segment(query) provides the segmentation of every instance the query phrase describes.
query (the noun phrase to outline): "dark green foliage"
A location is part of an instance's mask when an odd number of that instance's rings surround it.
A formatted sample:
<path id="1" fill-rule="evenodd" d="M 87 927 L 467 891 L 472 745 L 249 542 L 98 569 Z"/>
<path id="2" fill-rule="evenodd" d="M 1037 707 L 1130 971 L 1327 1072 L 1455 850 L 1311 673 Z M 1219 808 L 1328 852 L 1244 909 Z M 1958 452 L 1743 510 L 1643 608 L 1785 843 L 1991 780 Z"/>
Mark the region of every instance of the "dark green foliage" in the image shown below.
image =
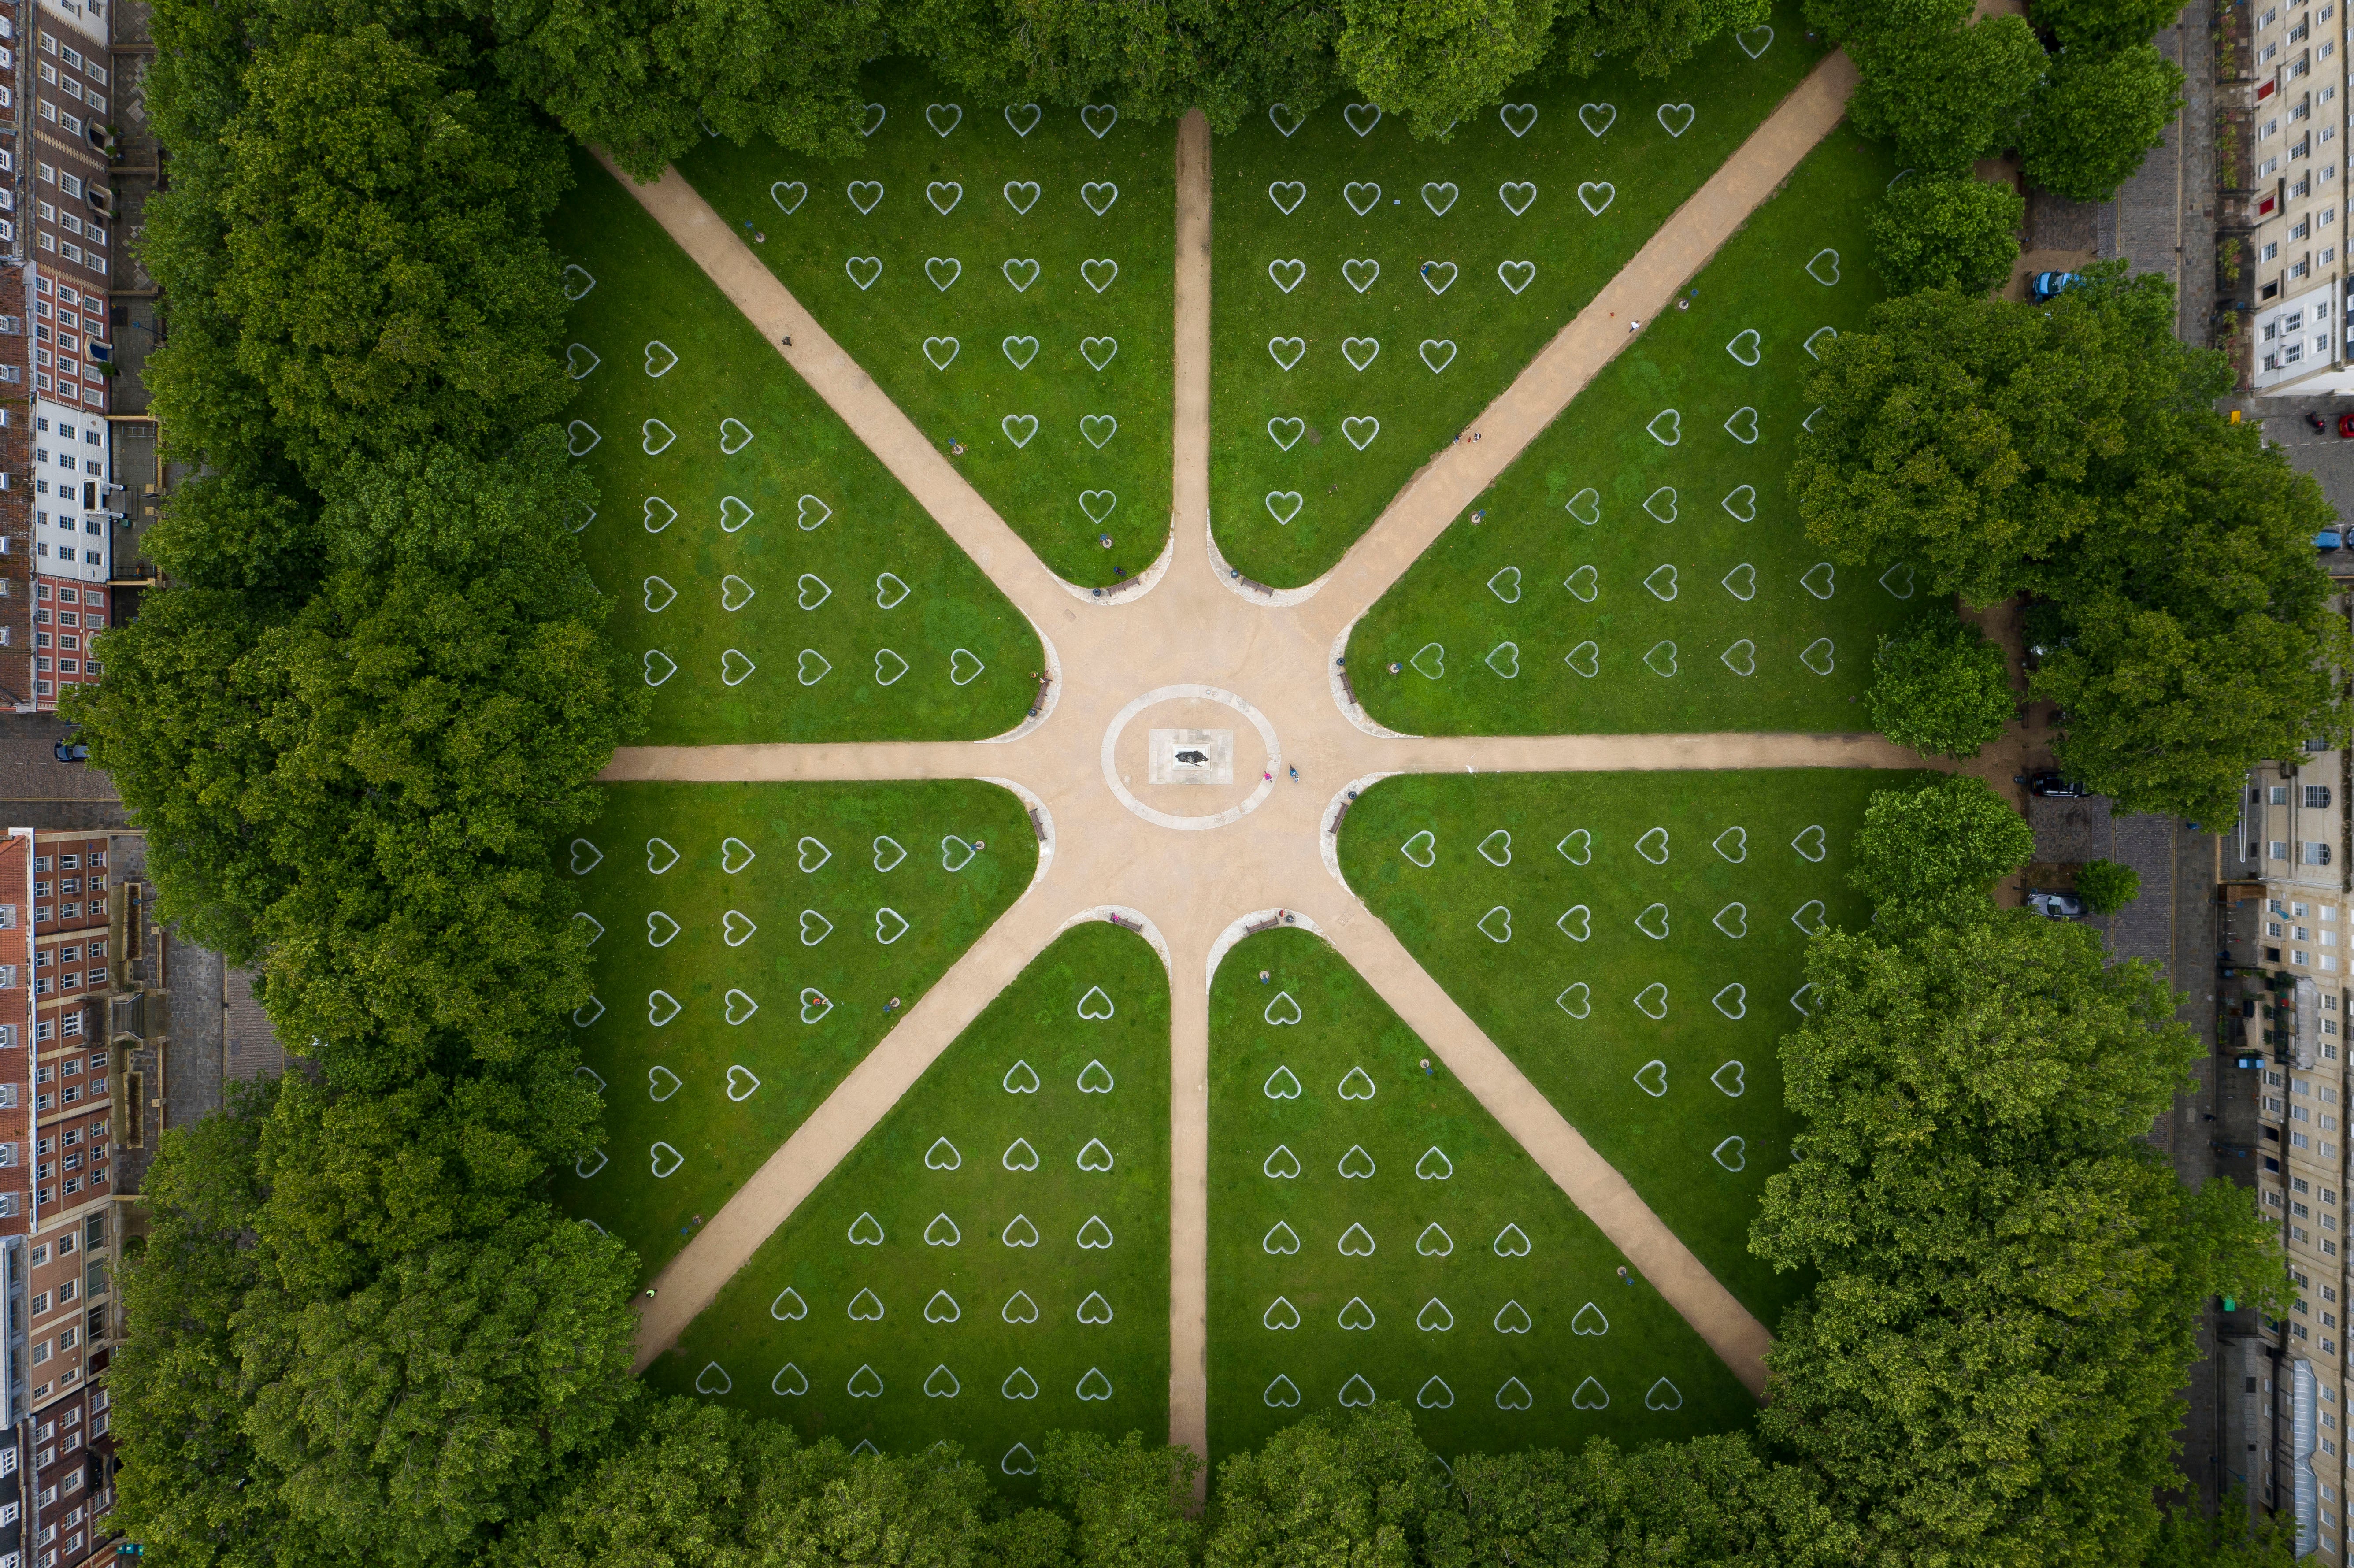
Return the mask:
<path id="1" fill-rule="evenodd" d="M 1895 635 L 1882 639 L 1874 662 L 1875 680 L 1866 697 L 1872 724 L 1893 741 L 1924 752 L 1969 758 L 1999 735 L 2017 715 L 2017 699 L 2009 682 L 2008 655 L 1977 628 L 1941 606 L 1917 616 Z"/>
<path id="2" fill-rule="evenodd" d="M 1794 1167 L 1773 1177 L 1752 1246 L 1778 1266 L 1819 1270 L 1818 1288 L 1780 1324 L 1762 1430 L 1769 1442 L 1814 1469 L 1864 1541 L 1857 1560 L 2102 1563 L 2138 1561 L 2160 1523 L 2154 1496 L 2176 1482 L 2173 1439 L 2201 1299 L 2221 1291 L 2270 1293 L 2281 1273 L 2265 1223 L 2228 1181 L 2192 1192 L 2143 1138 L 2186 1082 L 2200 1046 L 2172 1017 L 2175 997 L 2146 964 L 2112 965 L 2090 929 L 2016 911 L 1953 922 L 1918 922 L 1890 935 L 1832 933 L 1811 951 L 1812 1014 L 1783 1048 L 1789 1102 L 1808 1118 Z"/>
<path id="3" fill-rule="evenodd" d="M 2061 766 L 2127 808 L 2224 821 L 2246 768 L 2342 728 L 2328 669 L 2345 666 L 2346 626 L 2327 611 L 2327 579 L 2313 559 L 2311 536 L 2335 515 L 2310 477 L 2299 474 L 2250 427 L 2229 425 L 2211 406 L 2232 381 L 2221 357 L 2175 339 L 2173 293 L 2164 279 L 2104 265 L 2046 306 L 2031 306 L 1936 291 L 1889 302 L 1829 349 L 1808 391 L 1827 413 L 1801 440 L 1790 480 L 1810 537 L 1846 562 L 1909 560 L 1925 567 L 1929 588 L 1985 605 L 2024 592 L 2041 596 L 2038 641 L 2052 639 L 2030 689 L 2067 712 Z"/>
<path id="4" fill-rule="evenodd" d="M 1201 1524 L 1186 1515 L 1200 1459 L 1191 1449 L 1172 1446 L 1148 1446 L 1135 1432 L 1116 1446 L 1097 1433 L 1050 1433 L 1040 1459 L 1040 1481 L 1046 1501 L 1067 1510 L 1077 1520 L 1076 1543 L 1080 1558 L 1094 1568 L 1181 1568 L 1200 1559 L 1202 1540 Z"/>
<path id="5" fill-rule="evenodd" d="M 1863 78 L 1848 111 L 1858 129 L 1893 143 L 1903 163 L 1923 172 L 1962 174 L 1978 159 L 1994 155 L 2013 144 L 2046 64 L 2044 51 L 2025 19 L 2013 15 L 1972 20 L 1969 0 L 1911 6 L 1925 15 L 1849 37 L 1848 48 Z"/>
<path id="6" fill-rule="evenodd" d="M 1437 136 L 1501 101 L 1506 87 L 1535 65 L 1549 45 L 1556 8 L 1554 0 L 1460 0 L 1437 5 L 1428 0 L 1342 0 L 1346 24 L 1335 46 L 1338 66 L 1368 101 L 1405 118 L 1416 137 Z"/>
<path id="7" fill-rule="evenodd" d="M 1450 1478 L 1415 1436 L 1406 1408 L 1382 1403 L 1362 1411 L 1317 1416 L 1281 1432 L 1257 1452 L 1232 1456 L 1220 1467 L 1215 1491 L 1218 1502 L 1204 1560 L 1207 1568 L 1274 1568 L 1303 1562 L 1405 1565 L 1427 1549 L 1459 1543 L 1462 1527 L 1445 1510 Z M 1441 1539 L 1430 1540 L 1436 1520 Z"/>
<path id="8" fill-rule="evenodd" d="M 1874 265 L 1895 295 L 1935 287 L 1981 294 L 2009 279 L 2019 254 L 2017 232 L 2024 217 L 2025 200 L 2009 185 L 1960 176 L 1917 175 L 1897 182 L 1872 223 Z"/>
<path id="9" fill-rule="evenodd" d="M 2036 96 L 2034 109 L 2021 141 L 2023 173 L 2034 183 L 2079 202 L 2108 201 L 2141 164 L 2145 154 L 2159 146 L 2182 101 L 2183 72 L 2146 42 L 2098 60 L 2059 58 Z"/>
<path id="10" fill-rule="evenodd" d="M 1598 66 L 1598 56 L 1628 56 L 1640 74 L 1660 77 L 1691 58 L 1699 46 L 1724 34 L 1744 30 L 1766 20 L 1771 0 L 1564 0 L 1555 28 L 1547 70 L 1578 77 L 1589 74 Z"/>
<path id="11" fill-rule="evenodd" d="M 1850 880 L 1875 902 L 1882 924 L 1902 916 L 1932 910 L 1943 917 L 1975 916 L 1982 910 L 1989 885 L 2025 863 L 2033 854 L 2033 836 L 2021 816 L 1978 779 L 1953 774 L 1907 789 L 1887 789 L 1873 793 L 1857 840 L 1857 863 Z"/>
<path id="12" fill-rule="evenodd" d="M 652 178 L 708 132 L 743 142 L 758 134 L 793 151 L 836 157 L 855 154 L 864 99 L 857 87 L 861 64 L 888 48 L 885 25 L 875 0 L 791 0 L 762 5 L 730 4 L 724 0 L 490 0 L 485 8 L 497 33 L 495 58 L 507 80 L 580 142 L 606 149 L 621 166 L 642 178 Z"/>
<path id="13" fill-rule="evenodd" d="M 2052 37 L 2056 48 L 2075 56 L 2104 57 L 2150 42 L 2154 35 L 2175 25 L 2184 0 L 2038 0 L 2031 14 L 2036 26 Z"/>
<path id="14" fill-rule="evenodd" d="M 2102 916 L 2113 915 L 2138 897 L 2140 888 L 2138 874 L 2130 866 L 2103 859 L 2085 863 L 2078 871 L 2074 888 L 2091 912 Z"/>
<path id="15" fill-rule="evenodd" d="M 317 525 L 326 576 L 315 597 L 293 609 L 273 596 L 188 587 L 153 596 L 141 618 L 106 639 L 107 679 L 78 709 L 94 752 L 151 834 L 151 864 L 165 906 L 204 941 L 266 969 L 268 1006 L 281 1036 L 311 1041 L 338 1081 L 391 1086 L 423 1066 L 473 1058 L 516 1063 L 545 1048 L 557 1012 L 587 997 L 585 954 L 553 859 L 558 843 L 594 819 L 599 800 L 591 781 L 643 704 L 600 634 L 605 605 L 583 574 L 564 522 L 585 500 L 552 430 L 493 463 L 420 452 L 340 478 Z"/>

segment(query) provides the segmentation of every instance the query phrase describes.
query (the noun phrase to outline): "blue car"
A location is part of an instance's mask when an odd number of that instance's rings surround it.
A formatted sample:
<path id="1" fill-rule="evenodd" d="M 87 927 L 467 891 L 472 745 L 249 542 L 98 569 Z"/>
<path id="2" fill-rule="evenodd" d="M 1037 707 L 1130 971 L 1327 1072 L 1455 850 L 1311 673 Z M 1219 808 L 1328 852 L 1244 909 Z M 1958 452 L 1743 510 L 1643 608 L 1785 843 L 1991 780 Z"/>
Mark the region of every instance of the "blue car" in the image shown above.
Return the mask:
<path id="1" fill-rule="evenodd" d="M 2314 545 L 2317 551 L 2336 551 L 2343 546 L 2343 535 L 2339 529 L 2326 529 L 2315 535 Z"/>
<path id="2" fill-rule="evenodd" d="M 2083 281 L 2082 275 L 2073 272 L 2046 271 L 2033 276 L 2031 281 L 2031 292 L 2032 300 L 2037 302 L 2047 302 L 2062 291 Z"/>

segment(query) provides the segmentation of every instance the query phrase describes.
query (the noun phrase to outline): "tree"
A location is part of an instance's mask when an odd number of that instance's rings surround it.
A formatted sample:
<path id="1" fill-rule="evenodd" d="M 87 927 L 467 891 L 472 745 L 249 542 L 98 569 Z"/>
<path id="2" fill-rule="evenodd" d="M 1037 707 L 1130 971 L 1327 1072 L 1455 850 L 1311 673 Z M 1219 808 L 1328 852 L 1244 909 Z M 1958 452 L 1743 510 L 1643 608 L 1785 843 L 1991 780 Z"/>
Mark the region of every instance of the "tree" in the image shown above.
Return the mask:
<path id="1" fill-rule="evenodd" d="M 1768 19 L 1771 0 L 1563 0 L 1547 63 L 1548 74 L 1582 77 L 1593 74 L 1604 58 L 1628 58 L 1643 77 L 1661 77 L 1691 58 L 1700 46 L 1725 34 L 1748 29 Z"/>
<path id="2" fill-rule="evenodd" d="M 140 618 L 103 639 L 108 678 L 75 709 L 99 758 L 151 834 L 151 863 L 163 906 L 206 943 L 265 969 L 264 1001 L 281 1036 L 308 1041 L 338 1081 L 392 1086 L 421 1070 L 468 1059 L 515 1063 L 546 1048 L 557 1012 L 588 997 L 585 951 L 556 850 L 600 810 L 594 777 L 643 709 L 642 690 L 605 641 L 606 603 L 587 579 L 564 519 L 576 515 L 587 494 L 551 429 L 491 462 L 427 450 L 342 476 L 319 524 L 328 571 L 316 595 L 292 611 L 270 598 L 219 588 L 172 588 L 150 597 Z"/>
<path id="3" fill-rule="evenodd" d="M 1336 44 L 1337 65 L 1369 101 L 1403 117 L 1416 138 L 1437 137 L 1500 101 L 1509 85 L 1537 64 L 1551 41 L 1555 0 L 1341 0 L 1346 24 Z"/>
<path id="4" fill-rule="evenodd" d="M 2071 199 L 2086 202 L 2108 201 L 2139 166 L 2147 153 L 2163 144 L 2167 127 L 2182 105 L 2183 71 L 2147 43 L 2141 43 L 2098 60 L 2060 56 L 2038 92 L 2021 139 L 2023 172 L 2030 180 Z"/>
<path id="5" fill-rule="evenodd" d="M 1975 162 L 2012 145 L 2046 64 L 2043 49 L 2025 18 L 2003 15 L 1970 22 L 1971 0 L 1918 0 L 1909 8 L 1921 14 L 1848 37 L 1848 48 L 1863 78 L 1850 105 L 1850 116 L 1860 131 L 1892 143 L 1902 161 L 1920 171 L 1965 174 Z"/>
<path id="6" fill-rule="evenodd" d="M 1216 1494 L 1219 1501 L 1204 1559 L 1205 1568 L 1280 1568 L 1301 1562 L 1405 1566 L 1423 1546 L 1432 1516 L 1445 1516 L 1447 1476 L 1413 1433 L 1410 1415 L 1402 1405 L 1384 1403 L 1340 1415 L 1322 1414 L 1277 1434 L 1257 1452 L 1232 1455 L 1220 1466 Z"/>
<path id="7" fill-rule="evenodd" d="M 437 437 L 487 454 L 558 410 L 572 392 L 557 355 L 563 304 L 555 257 L 538 229 L 568 182 L 568 166 L 557 140 L 495 81 L 438 62 L 428 50 L 374 21 L 346 32 L 310 32 L 258 51 L 243 79 L 248 97 L 220 132 L 227 157 L 216 196 L 224 226 L 211 302 L 233 326 L 237 365 L 266 395 L 290 457 L 321 485 L 353 453 L 387 457 Z"/>
<path id="8" fill-rule="evenodd" d="M 1953 289 L 1967 293 L 1983 293 L 2009 280 L 2020 252 L 2016 231 L 2023 220 L 2025 201 L 2009 185 L 1961 176 L 1914 175 L 1893 185 L 1871 226 L 1875 267 L 1895 294 L 1904 294 L 1929 288 Z"/>
<path id="9" fill-rule="evenodd" d="M 1964 775 L 1946 775 L 1911 787 L 1876 789 L 1866 805 L 1864 825 L 1858 835 L 1850 883 L 1872 899 L 1886 918 L 1893 912 L 1935 910 L 1943 917 L 1968 917 L 1983 909 L 1988 885 L 2027 862 L 2033 854 L 2033 836 L 2022 817 L 1982 781 Z"/>
<path id="10" fill-rule="evenodd" d="M 2076 56 L 2101 58 L 2148 43 L 2156 33 L 2173 25 L 2183 7 L 2182 0 L 2038 0 L 2031 16 L 2035 25 L 2052 35 L 2059 50 Z"/>
<path id="11" fill-rule="evenodd" d="M 2001 648 L 1944 606 L 1923 612 L 1881 641 L 1874 660 L 1875 680 L 1866 696 L 1872 725 L 1897 743 L 1922 751 L 1968 758 L 2002 733 L 2017 714 L 2017 699 L 2009 682 L 2009 658 Z"/>
<path id="12" fill-rule="evenodd" d="M 710 133 L 742 143 L 762 135 L 796 153 L 836 159 L 856 154 L 864 101 L 859 80 L 863 62 L 890 51 L 888 29 L 878 0 L 793 0 L 753 5 L 732 0 L 490 0 L 482 7 L 497 33 L 495 58 L 506 79 L 582 143 L 603 147 L 631 174 L 649 180 Z"/>
<path id="13" fill-rule="evenodd" d="M 2101 858 L 2084 863 L 2077 872 L 2075 888 L 2091 913 L 2105 916 L 2118 912 L 2139 895 L 2139 874 L 2128 865 Z"/>
<path id="14" fill-rule="evenodd" d="M 2137 961 L 2111 966 L 2094 932 L 2018 910 L 1905 927 L 1893 936 L 1833 932 L 1810 948 L 1811 1014 L 1783 1048 L 1787 1102 L 1806 1121 L 1793 1166 L 1771 1178 L 1751 1248 L 1778 1267 L 1819 1270 L 1819 1286 L 1780 1325 L 1761 1429 L 1774 1446 L 1814 1468 L 1864 1540 L 1856 1560 L 2106 1563 L 2141 1560 L 2158 1529 L 2155 1495 L 2176 1481 L 2172 1439 L 2201 1298 L 2226 1290 L 2276 1296 L 2282 1269 L 2265 1224 L 2228 1181 L 2189 1190 L 2143 1138 L 2185 1083 L 2201 1046 L 2172 1016 L 2176 998 L 2153 969 Z"/>
<path id="15" fill-rule="evenodd" d="M 1199 1457 L 1192 1449 L 1176 1445 L 1148 1446 L 1132 1432 L 1116 1446 L 1097 1433 L 1050 1432 L 1040 1457 L 1040 1484 L 1046 1501 L 1067 1510 L 1076 1520 L 1079 1557 L 1092 1568 L 1188 1568 L 1200 1558 L 1202 1533 L 1199 1521 L 1187 1517 Z"/>

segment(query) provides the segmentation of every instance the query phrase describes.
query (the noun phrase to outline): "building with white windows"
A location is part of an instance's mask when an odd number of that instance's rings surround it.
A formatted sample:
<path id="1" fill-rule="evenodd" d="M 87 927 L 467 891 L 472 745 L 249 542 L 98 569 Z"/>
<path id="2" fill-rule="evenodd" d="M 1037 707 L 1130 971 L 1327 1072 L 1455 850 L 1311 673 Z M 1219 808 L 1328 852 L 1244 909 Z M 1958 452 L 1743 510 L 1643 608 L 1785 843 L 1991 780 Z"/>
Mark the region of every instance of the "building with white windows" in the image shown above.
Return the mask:
<path id="1" fill-rule="evenodd" d="M 2219 85 L 2219 153 L 2228 177 L 2217 217 L 2220 269 L 2249 313 L 2250 373 L 2259 397 L 2354 392 L 2354 358 L 2349 358 L 2349 333 L 2354 331 L 2354 271 L 2346 261 L 2348 88 L 2348 31 L 2341 0 L 2305 4 L 2259 0 L 2235 14 L 2225 69 L 2235 65 L 2241 80 Z M 2243 101 L 2229 105 L 2235 84 Z"/>

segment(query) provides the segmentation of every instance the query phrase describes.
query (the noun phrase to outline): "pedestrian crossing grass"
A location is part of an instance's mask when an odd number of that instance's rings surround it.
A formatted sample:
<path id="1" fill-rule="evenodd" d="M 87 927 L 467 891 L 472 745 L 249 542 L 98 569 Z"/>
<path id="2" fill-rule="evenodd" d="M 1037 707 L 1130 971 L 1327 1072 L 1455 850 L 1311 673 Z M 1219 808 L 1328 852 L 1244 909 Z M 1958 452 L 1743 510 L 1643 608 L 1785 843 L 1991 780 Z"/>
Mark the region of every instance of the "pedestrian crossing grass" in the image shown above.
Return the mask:
<path id="1" fill-rule="evenodd" d="M 1719 36 L 1662 80 L 1607 61 L 1587 79 L 1515 86 L 1511 103 L 1456 126 L 1445 140 L 1418 141 L 1393 116 L 1369 123 L 1365 106 L 1329 101 L 1284 135 L 1285 114 L 1256 116 L 1216 143 L 1212 499 L 1217 545 L 1242 575 L 1279 588 L 1304 585 L 1330 568 L 1434 452 L 1475 427 L 1476 418 L 1772 112 L 1819 58 L 1794 0 L 1775 6 L 1769 32 Z"/>
<path id="2" fill-rule="evenodd" d="M 1741 1426 L 1755 1408 L 1744 1386 L 1646 1279 L 1617 1274 L 1626 1260 L 1371 990 L 1319 937 L 1280 930 L 1247 939 L 1223 962 L 1212 991 L 1210 1398 L 1213 1456 L 1251 1448 L 1306 1414 L 1379 1399 L 1406 1403 L 1425 1442 L 1443 1456 L 1576 1445 L 1598 1434 L 1629 1445 Z"/>
<path id="3" fill-rule="evenodd" d="M 905 1453 L 954 1441 L 1016 1496 L 1033 1493 L 1035 1457 L 1053 1428 L 1166 1434 L 1169 1372 L 1169 982 L 1157 953 L 1139 936 L 1093 921 L 1059 937 L 952 1044 L 758 1253 L 647 1375 L 669 1393 L 701 1392 L 816 1436 Z"/>
<path id="4" fill-rule="evenodd" d="M 1836 567 L 1805 539 L 1787 476 L 1810 404 L 1805 393 L 1820 333 L 1855 330 L 1883 291 L 1868 267 L 1867 218 L 1895 170 L 1886 151 L 1842 127 L 1825 141 L 1697 278 L 1687 310 L 1663 312 L 1479 499 L 1483 520 L 1458 519 L 1356 626 L 1348 648 L 1354 691 L 1370 714 L 1385 726 L 1414 734 L 1649 733 L 1685 730 L 1861 730 L 1877 639 L 1923 602 L 1909 567 Z"/>
<path id="5" fill-rule="evenodd" d="M 603 818 L 570 849 L 583 918 L 592 923 L 595 999 L 575 1016 L 587 1070 L 603 1085 L 605 1147 L 557 1181 L 561 1202 L 636 1249 L 642 1277 L 651 1277 L 800 1124 L 1031 882 L 1037 840 L 1020 800 L 998 787 L 966 780 L 865 784 L 624 784 L 610 786 Z"/>
<path id="6" fill-rule="evenodd" d="M 618 601 L 611 630 L 654 690 L 645 740 L 653 744 L 984 737 L 1019 725 L 1035 695 L 1042 644 L 1025 620 L 610 175 L 577 153 L 574 189 L 550 225 L 575 301 L 567 323 L 578 393 L 570 409 L 574 447 L 599 492 L 595 515 L 583 521 L 581 541 L 592 577 Z"/>
<path id="7" fill-rule="evenodd" d="M 1778 1045 L 1801 1019 L 1804 950 L 1810 928 L 1861 923 L 1868 908 L 1846 881 L 1851 843 L 1870 792 L 1912 778 L 1854 769 L 1394 777 L 1366 789 L 1347 816 L 1339 852 L 1348 881 L 1438 982 L 1730 1290 L 1770 1327 L 1805 1284 L 1750 1255 L 1746 1237 L 1768 1177 L 1787 1164 L 1798 1123 L 1784 1104 Z"/>

